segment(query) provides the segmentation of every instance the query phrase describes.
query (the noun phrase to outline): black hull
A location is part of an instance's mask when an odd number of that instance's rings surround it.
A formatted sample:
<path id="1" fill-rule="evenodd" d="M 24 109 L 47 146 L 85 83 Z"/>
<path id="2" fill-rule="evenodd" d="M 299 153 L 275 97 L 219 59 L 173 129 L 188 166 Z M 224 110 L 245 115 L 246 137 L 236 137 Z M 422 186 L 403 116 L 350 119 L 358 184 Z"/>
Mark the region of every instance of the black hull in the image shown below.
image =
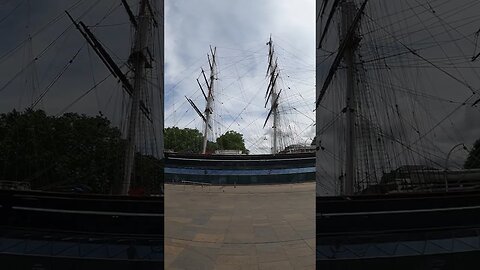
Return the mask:
<path id="1" fill-rule="evenodd" d="M 374 196 L 330 197 L 317 197 L 317 216 L 316 220 L 317 242 L 317 266 L 322 266 L 326 269 L 384 269 L 385 265 L 394 265 L 399 268 L 388 267 L 388 269 L 463 269 L 470 264 L 465 264 L 480 254 L 480 192 L 453 192 L 451 193 L 412 194 L 380 195 Z"/>
<path id="2" fill-rule="evenodd" d="M 109 260 L 95 259 L 62 258 L 56 258 L 41 256 L 10 255 L 4 254 L 0 254 L 0 263 L 3 269 L 28 270 L 61 270 L 65 269 L 72 270 L 86 270 L 84 269 L 93 270 L 150 270 L 154 269 L 157 270 L 164 269 L 164 262 L 134 261 Z"/>
<path id="3" fill-rule="evenodd" d="M 16 266 L 8 269 L 131 269 L 163 269 L 163 234 L 164 230 L 163 197 L 136 197 L 93 195 L 82 195 L 58 193 L 19 191 L 8 191 L 2 190 L 0 194 L 0 257 L 3 265 Z"/>
<path id="4" fill-rule="evenodd" d="M 218 155 L 178 154 L 167 154 L 165 161 L 165 181 L 172 183 L 192 183 L 222 185 L 276 184 L 295 183 L 313 181 L 315 180 L 315 153 L 300 153 L 298 154 L 258 155 Z"/>
<path id="5" fill-rule="evenodd" d="M 358 269 L 373 270 L 406 270 L 454 270 L 477 269 L 476 267 L 479 261 L 480 252 L 476 251 L 472 252 L 463 252 L 433 255 L 415 256 L 408 256 L 384 258 L 353 260 L 321 261 L 316 262 L 316 269 L 333 270 Z"/>

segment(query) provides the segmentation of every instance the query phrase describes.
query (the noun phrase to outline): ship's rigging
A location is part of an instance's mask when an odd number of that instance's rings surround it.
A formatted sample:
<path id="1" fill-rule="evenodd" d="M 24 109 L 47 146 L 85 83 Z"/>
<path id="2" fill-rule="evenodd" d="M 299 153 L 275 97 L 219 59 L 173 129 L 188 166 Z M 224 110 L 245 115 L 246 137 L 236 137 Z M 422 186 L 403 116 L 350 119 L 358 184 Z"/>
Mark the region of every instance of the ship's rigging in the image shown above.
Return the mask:
<path id="1" fill-rule="evenodd" d="M 216 54 L 216 48 L 210 48 L 210 54 L 207 55 L 210 73 L 202 68 L 197 81 L 197 96 L 205 102 L 205 109 L 200 109 L 199 102 L 195 102 L 194 97 L 190 96 L 185 96 L 186 101 L 202 121 L 204 138 L 202 152 L 205 153 L 207 140 L 213 140 L 220 135 L 217 129 L 227 131 L 231 129 L 232 125 L 237 126 L 236 130 L 244 130 L 261 121 L 262 125 L 256 128 L 256 138 L 245 137 L 247 147 L 257 147 L 267 141 L 271 144 L 269 148 L 262 151 L 252 150 L 258 153 L 270 153 L 275 154 L 282 150 L 289 145 L 309 145 L 313 138 L 300 139 L 302 135 L 310 131 L 314 123 L 314 118 L 308 115 L 308 102 L 302 94 L 293 92 L 294 88 L 290 88 L 291 84 L 287 84 L 288 80 L 294 79 L 287 75 L 281 76 L 279 71 L 284 70 L 278 63 L 278 57 L 274 48 L 272 37 L 266 43 L 268 53 L 266 59 L 267 69 L 264 84 L 265 93 L 262 105 L 265 117 L 258 116 L 250 123 L 240 125 L 255 105 L 251 103 L 259 98 L 258 93 L 250 97 L 245 95 L 242 82 L 243 78 L 239 75 L 239 89 L 231 89 L 238 84 L 234 82 L 227 85 L 231 90 L 227 91 L 221 83 L 226 81 L 219 73 L 225 71 L 225 64 L 229 69 L 233 66 L 238 74 L 236 62 L 244 62 L 250 58 L 262 56 L 259 52 L 246 51 L 247 58 L 238 60 L 233 63 L 222 63 L 217 67 L 215 58 L 211 56 Z M 224 106 L 225 98 L 239 100 L 239 94 L 246 98 L 245 105 L 240 105 L 244 108 L 234 115 Z M 303 127 L 298 124 L 290 115 L 298 115 L 310 122 L 306 124 L 302 123 Z M 233 117 L 233 122 L 221 114 L 227 112 L 229 117 Z M 214 103 L 216 103 L 216 115 L 212 115 Z M 212 116 L 208 120 L 208 129 L 206 129 L 207 116 Z M 211 102 L 208 100 L 212 94 Z M 215 86 L 216 92 L 212 91 Z"/>
<path id="2" fill-rule="evenodd" d="M 392 172 L 400 170 L 413 170 L 418 176 L 415 184 L 413 178 L 403 178 L 407 188 L 426 188 L 429 184 L 427 180 L 434 174 L 447 177 L 448 168 L 444 168 L 445 160 L 450 158 L 449 149 L 458 143 L 477 139 L 480 135 L 472 132 L 467 138 L 458 128 L 466 128 L 464 120 L 459 116 L 458 111 L 473 115 L 478 114 L 476 103 L 480 95 L 473 85 L 480 79 L 477 72 L 477 62 L 472 62 L 472 51 L 477 51 L 477 45 L 471 37 L 478 29 L 478 15 L 459 17 L 460 12 L 469 13 L 478 3 L 469 0 L 456 5 L 437 2 L 423 3 L 406 0 L 391 5 L 370 1 L 337 0 L 333 1 L 324 1 L 317 15 L 317 75 L 321 78 L 316 98 L 317 128 L 317 191 L 321 194 L 354 194 L 387 184 Z M 464 157 L 468 152 L 456 151 Z"/>
<path id="3" fill-rule="evenodd" d="M 204 79 L 207 91 L 204 90 L 198 78 L 197 77 L 197 82 L 200 89 L 205 99 L 206 104 L 205 108 L 204 113 L 201 112 L 193 101 L 189 98 L 185 97 L 189 103 L 199 116 L 200 116 L 204 123 L 203 135 L 202 150 L 202 154 L 206 154 L 208 141 L 210 131 L 213 131 L 212 124 L 212 117 L 214 105 L 214 88 L 216 77 L 217 68 L 216 67 L 216 46 L 213 50 L 210 45 L 210 55 L 207 55 L 209 66 L 209 78 L 208 80 L 204 70 L 201 68 L 201 72 Z"/>
<path id="4" fill-rule="evenodd" d="M 163 10 L 163 2 L 147 0 L 139 0 L 136 6 L 137 16 L 132 10 L 127 1 L 93 1 L 79 0 L 45 24 L 29 29 L 27 38 L 1 55 L 0 63 L 8 63 L 23 47 L 27 51 L 29 60 L 25 66 L 2 84 L 0 92 L 15 86 L 19 78 L 26 73 L 31 85 L 33 98 L 25 105 L 20 103 L 17 109 L 43 107 L 43 102 L 52 96 L 51 92 L 58 84 L 62 84 L 65 77 L 76 64 L 84 59 L 89 59 L 94 85 L 82 93 L 75 93 L 75 99 L 57 113 L 57 117 L 70 109 L 77 104 L 85 100 L 94 91 L 99 111 L 107 111 L 112 108 L 112 118 L 122 131 L 126 138 L 127 144 L 123 169 L 122 183 L 118 183 L 113 193 L 118 194 L 127 194 L 133 181 L 138 183 L 138 176 L 133 168 L 139 158 L 151 156 L 159 160 L 163 160 Z M 132 33 L 130 37 L 132 43 L 128 42 L 128 30 L 121 33 L 125 46 L 132 45 L 128 59 L 120 57 L 110 46 L 112 44 L 97 37 L 98 30 L 103 28 L 112 29 L 125 26 L 125 23 L 103 23 L 111 18 L 114 13 L 123 10 L 125 14 L 121 16 L 128 19 Z M 35 73 L 40 63 L 45 68 L 44 59 L 56 49 L 61 51 L 65 49 L 64 43 L 68 35 L 78 30 L 85 41 L 75 45 L 73 56 L 69 57 L 62 69 L 51 76 L 52 63 L 65 60 L 59 57 L 54 57 L 38 81 Z M 116 101 L 114 105 L 109 101 L 100 106 L 98 87 L 108 81 L 109 77 L 116 78 L 124 92 L 114 89 L 116 93 L 110 94 L 123 101 Z M 36 55 L 31 47 L 33 38 L 46 33 L 60 23 L 64 26 L 60 34 L 56 35 Z M 95 60 L 91 54 L 91 50 L 95 53 L 110 73 L 102 79 L 95 79 L 94 73 L 98 69 L 91 63 Z M 90 19 L 84 18 L 91 13 L 101 13 L 99 6 L 107 6 L 106 14 L 94 24 L 90 24 Z M 12 9 L 10 13 L 1 19 L 0 23 L 22 8 L 23 1 Z M 27 2 L 28 13 L 30 18 L 30 1 Z M 88 50 L 88 57 L 82 58 Z M 75 80 L 83 80 L 80 75 Z M 50 83 L 44 81 L 51 78 Z M 132 181 L 133 176 L 136 180 Z"/>
<path id="5" fill-rule="evenodd" d="M 141 0 L 139 3 L 139 9 L 138 14 L 135 18 L 127 2 L 122 0 L 123 4 L 135 31 L 133 44 L 129 60 L 130 69 L 134 74 L 131 82 L 127 77 L 113 61 L 108 53 L 83 22 L 77 24 L 67 11 L 69 17 L 90 45 L 95 51 L 104 63 L 111 73 L 121 81 L 123 87 L 131 97 L 128 119 L 126 138 L 127 143 L 123 170 L 124 170 L 122 183 L 117 193 L 125 195 L 129 193 L 135 158 L 135 154 L 137 150 L 137 137 L 143 128 L 140 128 L 141 120 L 140 111 L 151 124 L 152 120 L 150 113 L 152 109 L 147 106 L 146 102 L 149 96 L 146 79 L 153 65 L 154 60 L 151 53 L 153 50 L 151 37 L 152 28 L 158 27 L 153 7 L 149 0 Z M 162 147 L 158 153 L 160 159 L 163 159 L 163 150 Z M 163 141 L 163 132 L 159 132 L 159 141 Z M 159 105 L 163 113 L 162 99 Z M 160 127 L 163 127 L 163 119 L 160 119 Z M 161 92 L 160 97 L 164 95 Z"/>
<path id="6" fill-rule="evenodd" d="M 131 45 L 133 44 L 135 25 L 138 20 L 134 18 L 140 6 L 137 1 L 113 1 L 79 0 L 65 8 L 76 22 L 83 22 L 111 58 L 97 57 L 96 52 L 83 38 L 62 9 L 53 19 L 44 21 L 31 28 L 31 37 L 34 42 L 38 39 L 52 41 L 48 44 L 35 43 L 33 57 L 21 70 L 11 69 L 4 73 L 5 80 L 0 83 L 0 92 L 10 92 L 30 67 L 36 65 L 40 71 L 39 84 L 32 102 L 19 107 L 43 108 L 42 102 L 46 102 L 45 107 L 50 109 L 51 101 L 64 94 L 69 96 L 65 106 L 52 109 L 55 116 L 80 108 L 79 104 L 88 104 L 87 114 L 94 114 L 100 111 L 107 116 L 127 134 L 127 122 L 122 120 L 128 114 L 127 109 L 130 96 L 128 83 L 132 84 L 133 72 L 123 45 L 111 41 L 111 35 L 125 35 L 128 44 L 128 28 L 131 24 L 130 33 Z M 269 109 L 264 109 L 263 95 L 270 79 L 264 79 L 268 49 L 263 36 L 253 44 L 234 46 L 217 46 L 219 53 L 218 64 L 219 79 L 215 81 L 215 102 L 217 106 L 213 111 L 208 138 L 212 140 L 228 130 L 235 130 L 246 135 L 245 142 L 251 153 L 270 153 L 272 148 L 271 127 L 261 128 Z M 295 43 L 279 36 L 275 43 L 282 74 L 277 80 L 277 84 L 282 91 L 282 101 L 277 111 L 282 115 L 278 125 L 283 130 L 279 149 L 294 144 L 310 144 L 313 138 L 312 129 L 314 124 L 312 96 L 314 91 L 313 72 L 313 59 L 306 59 Z M 208 64 L 203 56 L 186 70 L 179 72 L 167 86 L 166 96 L 167 105 L 165 119 L 169 126 L 194 127 L 204 131 L 204 122 L 198 117 L 193 117 L 195 113 L 183 96 L 186 95 L 201 107 L 200 111 L 204 112 L 203 97 L 195 79 L 199 67 L 203 65 L 206 75 L 210 76 Z M 85 61 L 90 62 L 83 84 L 75 84 L 75 89 L 91 81 L 93 83 L 73 94 L 69 91 L 59 91 L 60 86 L 70 89 L 65 79 L 70 77 L 79 63 L 83 65 Z M 26 46 L 27 40 L 11 44 L 0 56 L 0 63 L 7 65 Z M 150 109 L 157 110 L 158 106 L 152 106 L 147 102 L 141 104 L 140 117 L 151 123 L 147 116 Z M 147 87 L 151 88 L 158 84 L 155 74 L 146 78 Z M 194 84 L 177 96 L 179 90 L 188 79 Z M 201 72 L 199 78 L 205 92 L 208 90 Z M 13 16 L 23 7 L 19 4 L 20 8 L 12 5 Z M 150 120 L 156 125 L 158 115 Z M 236 106 L 224 105 L 236 101 Z M 144 145 L 147 143 L 138 141 L 136 145 Z M 117 68 L 107 62 L 113 62 Z M 129 8 L 123 3 L 130 3 Z M 70 39 L 76 38 L 73 44 Z M 61 53 L 55 54 L 56 49 Z"/>

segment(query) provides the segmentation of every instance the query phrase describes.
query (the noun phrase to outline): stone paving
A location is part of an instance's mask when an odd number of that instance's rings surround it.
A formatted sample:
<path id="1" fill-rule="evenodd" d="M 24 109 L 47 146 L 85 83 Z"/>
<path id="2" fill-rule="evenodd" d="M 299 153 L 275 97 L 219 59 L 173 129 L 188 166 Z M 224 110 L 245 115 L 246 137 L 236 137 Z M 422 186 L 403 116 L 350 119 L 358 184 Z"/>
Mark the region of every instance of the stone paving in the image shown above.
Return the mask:
<path id="1" fill-rule="evenodd" d="M 315 263 L 315 183 L 295 184 L 243 186 L 205 186 L 165 185 L 165 269 L 190 269 L 194 270 L 209 269 L 256 269 L 260 270 L 273 269 L 314 269 Z"/>

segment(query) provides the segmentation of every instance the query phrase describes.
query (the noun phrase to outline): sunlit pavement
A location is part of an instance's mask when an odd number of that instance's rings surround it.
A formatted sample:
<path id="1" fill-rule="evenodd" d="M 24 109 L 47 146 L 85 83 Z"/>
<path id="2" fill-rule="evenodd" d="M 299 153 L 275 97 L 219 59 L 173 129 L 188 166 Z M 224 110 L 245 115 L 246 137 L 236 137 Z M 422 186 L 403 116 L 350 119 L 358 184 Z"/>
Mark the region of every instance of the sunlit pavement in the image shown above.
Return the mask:
<path id="1" fill-rule="evenodd" d="M 165 185 L 165 269 L 261 269 L 314 269 L 315 259 L 315 183 L 310 183 L 297 184 L 225 187 L 215 186 L 205 186 Z"/>

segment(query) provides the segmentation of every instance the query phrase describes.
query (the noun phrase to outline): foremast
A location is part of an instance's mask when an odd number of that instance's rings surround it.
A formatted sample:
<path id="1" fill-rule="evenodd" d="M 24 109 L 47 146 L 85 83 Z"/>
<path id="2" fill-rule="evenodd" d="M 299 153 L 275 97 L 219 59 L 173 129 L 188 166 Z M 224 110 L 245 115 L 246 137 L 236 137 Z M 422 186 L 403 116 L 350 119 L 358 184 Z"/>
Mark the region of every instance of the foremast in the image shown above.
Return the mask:
<path id="1" fill-rule="evenodd" d="M 214 92 L 214 86 L 216 66 L 216 46 L 213 50 L 211 46 L 210 47 L 211 56 L 207 54 L 207 56 L 209 63 L 210 73 L 209 80 L 209 84 L 205 76 L 205 71 L 201 70 L 208 88 L 208 94 L 206 97 L 206 105 L 204 113 L 205 114 L 204 129 L 204 133 L 202 150 L 202 154 L 206 154 L 208 139 L 208 132 L 212 125 L 211 126 L 212 119 L 211 121 L 211 116 L 213 112 Z"/>
<path id="2" fill-rule="evenodd" d="M 265 96 L 266 99 L 265 108 L 270 100 L 270 109 L 266 119 L 263 127 L 264 127 L 271 115 L 273 118 L 272 129 L 272 133 L 271 137 L 272 143 L 271 154 L 275 155 L 278 153 L 279 145 L 279 133 L 278 129 L 279 123 L 279 118 L 278 101 L 281 91 L 277 91 L 277 84 L 276 84 L 279 74 L 277 62 L 277 58 L 275 57 L 274 44 L 270 35 L 269 41 L 265 44 L 269 46 L 268 65 L 266 75 L 269 79 L 269 84 L 267 87 L 266 95 Z"/>
<path id="3" fill-rule="evenodd" d="M 205 85 L 207 86 L 207 94 L 204 90 L 198 78 L 197 77 L 197 82 L 206 102 L 204 113 L 202 113 L 195 103 L 189 98 L 185 96 L 185 97 L 189 103 L 204 122 L 204 127 L 202 147 L 202 154 L 206 154 L 208 142 L 208 136 L 209 130 L 212 130 L 212 119 L 214 100 L 214 86 L 216 78 L 216 47 L 212 48 L 210 45 L 210 51 L 211 55 L 207 54 L 209 65 L 210 71 L 209 80 L 207 77 L 202 67 L 201 72 L 205 81 Z"/>

